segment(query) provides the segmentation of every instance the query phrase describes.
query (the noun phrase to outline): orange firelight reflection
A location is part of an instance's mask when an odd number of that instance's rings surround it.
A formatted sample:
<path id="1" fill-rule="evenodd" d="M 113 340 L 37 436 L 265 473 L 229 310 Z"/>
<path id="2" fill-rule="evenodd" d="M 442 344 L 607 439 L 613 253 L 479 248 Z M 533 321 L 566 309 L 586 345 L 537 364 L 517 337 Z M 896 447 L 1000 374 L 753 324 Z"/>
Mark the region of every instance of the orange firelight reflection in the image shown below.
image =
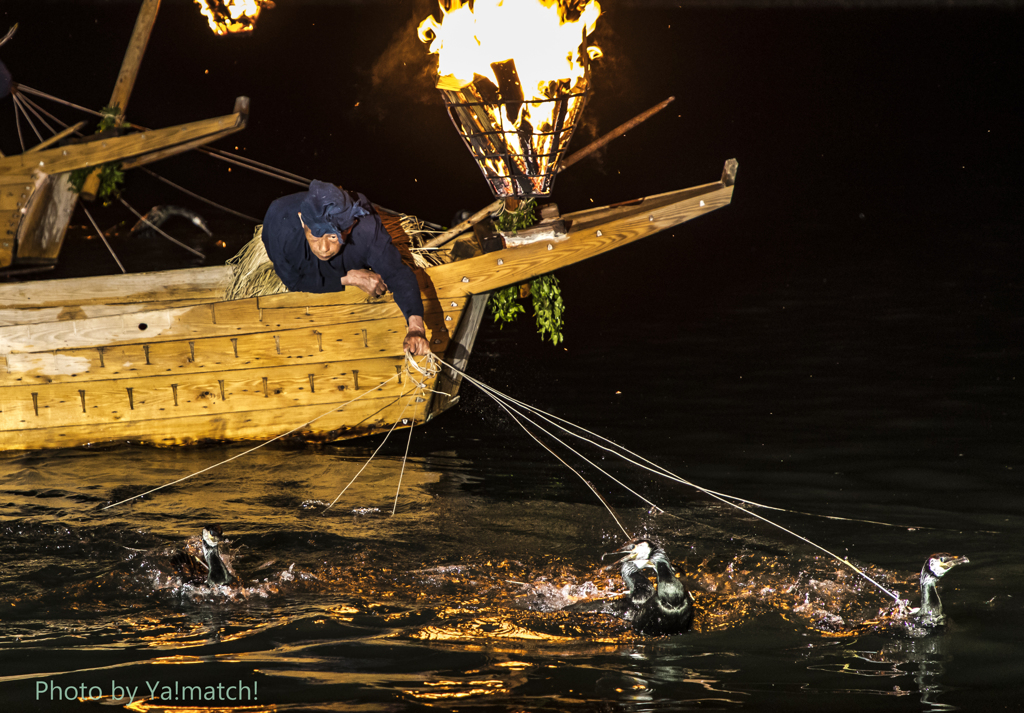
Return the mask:
<path id="1" fill-rule="evenodd" d="M 246 33 L 254 30 L 256 21 L 262 9 L 275 7 L 272 0 L 195 0 L 202 13 L 207 19 L 212 30 L 218 35 Z"/>

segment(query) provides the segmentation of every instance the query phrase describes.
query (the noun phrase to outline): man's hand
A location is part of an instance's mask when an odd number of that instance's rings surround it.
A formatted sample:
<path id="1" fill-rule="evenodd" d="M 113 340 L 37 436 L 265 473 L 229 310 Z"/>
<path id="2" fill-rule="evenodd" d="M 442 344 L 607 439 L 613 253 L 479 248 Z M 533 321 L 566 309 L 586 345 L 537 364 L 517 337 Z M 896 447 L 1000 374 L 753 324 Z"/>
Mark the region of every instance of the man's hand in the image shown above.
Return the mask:
<path id="1" fill-rule="evenodd" d="M 384 294 L 387 290 L 387 286 L 380 275 L 369 270 L 361 269 L 355 269 L 347 272 L 341 279 L 341 284 L 347 286 L 355 286 L 361 289 L 372 297 L 378 297 Z"/>
<path id="2" fill-rule="evenodd" d="M 403 347 L 406 352 L 414 356 L 424 356 L 430 351 L 429 344 L 426 338 L 423 320 L 420 316 L 414 315 L 409 318 L 407 334 L 404 340 Z"/>

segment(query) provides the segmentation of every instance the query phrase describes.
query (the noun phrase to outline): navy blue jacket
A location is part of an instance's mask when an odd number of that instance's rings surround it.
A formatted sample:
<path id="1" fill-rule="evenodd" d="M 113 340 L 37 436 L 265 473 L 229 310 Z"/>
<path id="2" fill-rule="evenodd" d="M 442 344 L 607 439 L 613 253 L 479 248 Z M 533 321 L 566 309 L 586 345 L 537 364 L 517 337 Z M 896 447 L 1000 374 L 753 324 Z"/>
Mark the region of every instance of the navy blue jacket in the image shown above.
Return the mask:
<path id="1" fill-rule="evenodd" d="M 356 194 L 358 204 L 368 210 L 371 214 L 362 216 L 342 245 L 341 252 L 324 262 L 315 256 L 310 248 L 298 216 L 306 191 L 282 197 L 272 202 L 264 219 L 262 239 L 277 274 L 290 291 L 321 293 L 345 290 L 339 281 L 349 270 L 369 268 L 381 276 L 407 320 L 412 315 L 423 316 L 423 307 L 418 285 L 412 270 L 404 264 L 398 251 L 373 208 L 364 195 Z"/>

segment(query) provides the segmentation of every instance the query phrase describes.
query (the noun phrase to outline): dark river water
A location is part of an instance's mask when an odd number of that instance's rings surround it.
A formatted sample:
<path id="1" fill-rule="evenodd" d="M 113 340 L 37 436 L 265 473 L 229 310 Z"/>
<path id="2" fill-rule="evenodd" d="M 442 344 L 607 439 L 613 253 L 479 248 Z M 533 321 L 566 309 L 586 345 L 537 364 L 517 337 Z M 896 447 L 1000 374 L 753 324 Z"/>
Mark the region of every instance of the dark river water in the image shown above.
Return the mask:
<path id="1" fill-rule="evenodd" d="M 553 196 L 565 212 L 715 180 L 728 157 L 741 163 L 732 207 L 560 273 L 567 307 L 564 345 L 542 344 L 528 317 L 501 331 L 486 318 L 468 372 L 493 388 L 612 439 L 696 485 L 762 504 L 746 513 L 585 444 L 578 449 L 648 502 L 562 449 L 559 453 L 602 494 L 629 534 L 660 540 L 695 592 L 698 612 L 692 632 L 664 638 L 636 636 L 614 616 L 563 611 L 573 602 L 619 594 L 623 583 L 601 558 L 627 537 L 584 482 L 526 435 L 484 392 L 466 385 L 459 406 L 411 434 L 396 431 L 331 510 L 324 510 L 381 445 L 380 437 L 321 447 L 268 446 L 127 505 L 104 506 L 242 454 L 248 445 L 159 450 L 126 446 L 0 455 L 0 697 L 13 711 L 120 705 L 132 710 L 1017 710 L 1024 667 L 1024 487 L 1024 297 L 1020 160 L 1021 15 L 1018 9 L 819 10 L 683 9 L 608 2 L 598 39 L 607 53 L 577 146 L 671 94 L 672 108 L 559 178 Z M 228 112 L 236 93 L 253 97 L 251 126 L 224 146 L 300 174 L 350 184 L 380 203 L 447 224 L 454 210 L 485 205 L 490 196 L 430 88 L 427 63 L 406 36 L 430 4 L 335 5 L 279 1 L 250 39 L 213 38 L 188 3 L 164 2 L 128 117 L 158 127 Z M 133 3 L 36 3 L 0 5 L 0 30 L 17 20 L 20 32 L 0 53 L 16 80 L 91 107 L 105 104 L 134 18 Z M 971 559 L 941 580 L 948 627 L 917 637 L 892 618 L 892 599 L 819 549 L 753 516 L 757 514 L 849 560 L 886 588 L 916 601 L 918 572 L 929 553 L 948 552 Z M 218 202 L 259 217 L 271 199 L 294 189 L 196 156 L 154 164 L 154 170 Z M 249 236 L 252 227 L 131 173 L 124 196 L 139 208 L 170 202 L 199 210 L 213 222 L 214 239 L 178 225 L 174 233 L 219 263 Z M 222 525 L 239 586 L 215 589 L 182 581 L 170 563 L 210 522 Z M 116 271 L 101 243 L 74 226 L 53 277 Z M 129 239 L 121 230 L 111 240 L 130 271 L 197 264 L 175 246 Z M 0 104 L 0 149 L 17 152 L 9 99 Z M 125 211 L 91 207 L 102 226 L 131 226 Z"/>

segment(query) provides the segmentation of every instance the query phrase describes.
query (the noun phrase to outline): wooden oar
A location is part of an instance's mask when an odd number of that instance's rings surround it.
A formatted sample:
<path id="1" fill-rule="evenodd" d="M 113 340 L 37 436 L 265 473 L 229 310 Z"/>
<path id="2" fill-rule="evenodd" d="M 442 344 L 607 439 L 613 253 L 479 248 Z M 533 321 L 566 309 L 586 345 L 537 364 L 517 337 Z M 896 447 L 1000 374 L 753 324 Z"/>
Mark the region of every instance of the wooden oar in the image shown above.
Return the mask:
<path id="1" fill-rule="evenodd" d="M 560 173 L 592 153 L 598 150 L 616 138 L 623 135 L 666 107 L 674 100 L 672 96 L 617 127 L 563 160 L 557 171 Z M 423 244 L 423 248 L 433 248 L 447 243 L 487 217 L 504 203 L 505 198 L 496 200 L 457 225 Z"/>

